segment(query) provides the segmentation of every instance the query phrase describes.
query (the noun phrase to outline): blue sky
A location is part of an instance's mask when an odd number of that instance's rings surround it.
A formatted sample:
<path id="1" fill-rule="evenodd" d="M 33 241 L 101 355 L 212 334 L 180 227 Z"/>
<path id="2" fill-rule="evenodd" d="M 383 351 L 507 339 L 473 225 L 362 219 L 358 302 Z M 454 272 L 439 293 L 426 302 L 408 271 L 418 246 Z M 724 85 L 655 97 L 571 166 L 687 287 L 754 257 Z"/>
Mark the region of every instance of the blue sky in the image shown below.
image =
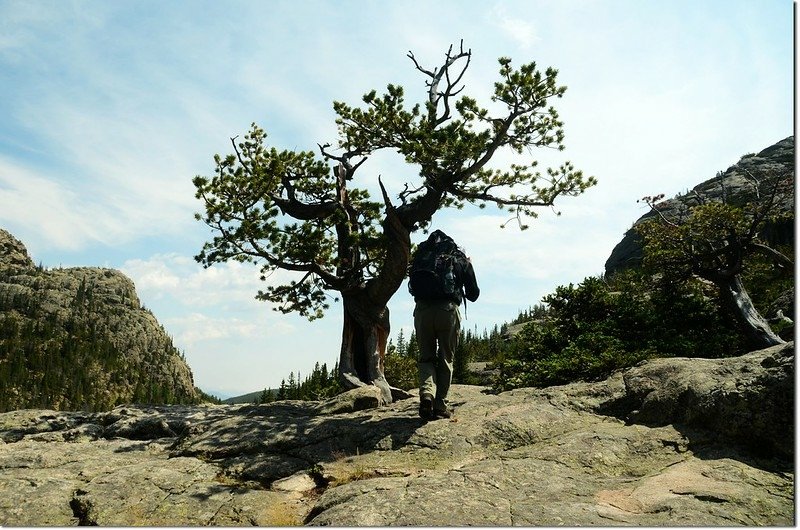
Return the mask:
<path id="1" fill-rule="evenodd" d="M 213 173 L 213 154 L 228 154 L 230 136 L 243 135 L 254 121 L 267 130 L 270 144 L 282 149 L 306 149 L 337 140 L 332 101 L 358 103 L 363 93 L 394 83 L 404 85 L 408 102 L 424 99 L 424 81 L 405 54 L 411 50 L 424 65 L 439 65 L 448 46 L 461 40 L 474 52 L 465 92 L 484 102 L 496 78 L 498 57 L 556 67 L 567 92 L 556 104 L 565 123 L 566 152 L 531 153 L 545 165 L 569 160 L 600 182 L 583 196 L 563 200 L 554 211 L 544 210 L 524 233 L 511 226 L 500 229 L 507 216 L 494 209 L 439 212 L 432 225 L 451 234 L 471 255 L 483 294 L 470 308 L 464 326 L 481 330 L 509 320 L 557 287 L 600 273 L 614 245 L 645 210 L 635 201 L 645 195 L 680 193 L 735 163 L 741 155 L 760 150 L 793 133 L 793 3 L 787 0 L 656 1 L 652 0 L 393 1 L 0 1 L 0 226 L 23 240 L 34 260 L 48 266 L 104 266 L 120 269 L 135 281 L 142 302 L 156 314 L 185 356 L 201 389 L 230 396 L 277 385 L 291 371 L 308 374 L 316 362 L 333 364 L 338 356 L 342 307 L 334 303 L 325 318 L 314 322 L 281 314 L 252 298 L 261 286 L 254 267 L 231 263 L 204 270 L 192 260 L 210 234 L 192 215 L 200 210 L 190 179 Z M 394 193 L 415 178 L 414 169 L 389 152 L 374 157 L 362 168 L 360 185 L 374 190 L 378 174 Z M 413 303 L 403 285 L 390 304 L 393 331 L 411 332 Z M 497 168 L 517 160 L 509 153 L 496 157 Z"/>

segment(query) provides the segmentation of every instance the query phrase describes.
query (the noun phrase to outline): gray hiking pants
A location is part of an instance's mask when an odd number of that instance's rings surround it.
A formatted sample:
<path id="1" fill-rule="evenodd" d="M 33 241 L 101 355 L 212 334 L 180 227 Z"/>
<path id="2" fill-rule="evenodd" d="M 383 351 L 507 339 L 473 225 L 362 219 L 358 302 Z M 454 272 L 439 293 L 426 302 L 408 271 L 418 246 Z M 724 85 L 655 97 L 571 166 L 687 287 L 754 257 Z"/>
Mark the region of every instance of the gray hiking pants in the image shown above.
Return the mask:
<path id="1" fill-rule="evenodd" d="M 452 380 L 454 353 L 458 343 L 461 317 L 458 304 L 450 301 L 418 301 L 415 306 L 414 315 L 415 330 L 420 352 L 418 364 L 420 391 L 420 398 L 429 397 L 434 399 L 434 408 L 439 410 L 446 409 L 446 400 Z"/>

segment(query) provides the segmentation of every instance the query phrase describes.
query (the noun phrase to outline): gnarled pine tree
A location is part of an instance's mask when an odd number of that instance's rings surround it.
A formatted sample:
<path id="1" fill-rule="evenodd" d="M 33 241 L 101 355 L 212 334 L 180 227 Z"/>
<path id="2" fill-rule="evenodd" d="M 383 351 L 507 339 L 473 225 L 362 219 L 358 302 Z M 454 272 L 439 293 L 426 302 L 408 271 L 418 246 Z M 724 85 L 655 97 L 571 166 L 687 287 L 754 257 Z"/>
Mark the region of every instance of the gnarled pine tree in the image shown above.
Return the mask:
<path id="1" fill-rule="evenodd" d="M 790 274 L 793 269 L 793 261 L 763 240 L 761 236 L 771 224 L 792 216 L 777 205 L 787 201 L 792 195 L 794 180 L 793 167 L 775 167 L 761 170 L 741 170 L 748 183 L 749 192 L 733 200 L 724 193 L 721 200 L 715 201 L 696 191 L 686 198 L 677 214 L 671 218 L 662 214 L 659 204 L 664 195 L 642 198 L 655 214 L 654 218 L 638 226 L 637 230 L 644 240 L 644 266 L 652 271 L 661 273 L 671 281 L 682 281 L 693 275 L 711 282 L 718 288 L 721 304 L 735 320 L 752 348 L 763 348 L 785 342 L 773 330 L 754 305 L 742 281 L 747 256 L 756 252 L 766 256 L 777 267 Z M 724 176 L 719 174 L 720 183 L 724 186 Z"/>
<path id="2" fill-rule="evenodd" d="M 321 317 L 327 308 L 326 291 L 337 291 L 342 297 L 344 317 L 339 376 L 347 388 L 371 383 L 381 388 L 385 399 L 391 401 L 391 390 L 383 374 L 383 357 L 389 333 L 388 301 L 403 283 L 410 257 L 412 231 L 426 227 L 439 208 L 491 203 L 510 209 L 522 229 L 525 217 L 536 217 L 535 208 L 553 205 L 560 195 L 578 195 L 597 181 L 566 163 L 541 175 L 534 161 L 501 170 L 489 168 L 489 162 L 498 151 L 509 148 L 519 153 L 534 147 L 563 149 L 563 125 L 549 100 L 561 97 L 567 88 L 556 83 L 557 70 L 549 68 L 542 74 L 533 62 L 514 69 L 509 58 L 500 58 L 500 76 L 491 99 L 501 111 L 489 111 L 462 93 L 462 80 L 473 54 L 462 46 L 456 51 L 449 49 L 441 66 L 431 70 L 424 68 L 410 51 L 408 57 L 426 80 L 427 92 L 425 102 L 406 109 L 403 88 L 390 84 L 383 96 L 371 91 L 364 96 L 362 108 L 334 102 L 339 138 L 337 146 L 319 145 L 319 152 L 280 150 L 266 145 L 266 133 L 254 124 L 242 141 L 232 138 L 233 153 L 223 157 L 215 156 L 216 168 L 213 178 L 195 177 L 196 195 L 205 204 L 205 215 L 197 214 L 216 234 L 195 259 L 207 267 L 230 259 L 259 264 L 263 279 L 277 269 L 297 272 L 296 280 L 259 291 L 257 298 L 275 303 L 281 312 L 297 312 L 311 319 Z M 378 177 L 382 202 L 372 201 L 366 189 L 355 186 L 365 161 L 375 152 L 393 150 L 419 169 L 417 183 L 407 184 L 394 201 Z"/>

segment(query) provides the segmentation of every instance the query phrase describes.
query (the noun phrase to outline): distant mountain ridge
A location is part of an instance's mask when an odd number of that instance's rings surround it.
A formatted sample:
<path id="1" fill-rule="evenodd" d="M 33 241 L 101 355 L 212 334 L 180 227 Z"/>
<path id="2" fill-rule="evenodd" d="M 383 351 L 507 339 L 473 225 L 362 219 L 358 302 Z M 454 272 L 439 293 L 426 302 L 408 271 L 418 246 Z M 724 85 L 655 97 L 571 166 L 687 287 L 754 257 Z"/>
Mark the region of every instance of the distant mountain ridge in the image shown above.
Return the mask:
<path id="1" fill-rule="evenodd" d="M 61 410 L 105 410 L 122 403 L 197 403 L 200 393 L 195 389 L 191 370 L 163 328 L 151 312 L 142 306 L 132 281 L 117 270 L 91 267 L 47 269 L 35 266 L 22 242 L 0 228 L 0 410 L 37 407 Z"/>
<path id="2" fill-rule="evenodd" d="M 258 403 L 263 393 L 263 390 L 227 398 L 221 400 L 222 404 L 247 404 Z M 270 389 L 267 390 L 274 396 L 277 391 Z"/>

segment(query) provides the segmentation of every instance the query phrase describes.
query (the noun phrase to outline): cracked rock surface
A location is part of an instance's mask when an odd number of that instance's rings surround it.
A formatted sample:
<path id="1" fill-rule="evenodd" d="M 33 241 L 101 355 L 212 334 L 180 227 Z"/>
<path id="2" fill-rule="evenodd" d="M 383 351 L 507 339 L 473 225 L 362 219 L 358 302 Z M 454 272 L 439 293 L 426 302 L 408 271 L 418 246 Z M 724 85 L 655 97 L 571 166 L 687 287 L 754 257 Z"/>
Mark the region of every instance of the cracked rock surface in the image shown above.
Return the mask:
<path id="1" fill-rule="evenodd" d="M 482 387 L 452 386 L 453 419 L 425 422 L 418 418 L 415 398 L 380 406 L 380 390 L 368 386 L 324 403 L 286 401 L 264 405 L 164 406 L 125 406 L 103 413 L 20 410 L 0 415 L 0 526 L 195 526 L 294 525 L 375 526 L 544 526 L 567 525 L 712 526 L 757 525 L 786 526 L 794 524 L 793 447 L 794 348 L 791 343 L 731 359 L 659 359 L 617 374 L 605 381 L 489 394 Z"/>

